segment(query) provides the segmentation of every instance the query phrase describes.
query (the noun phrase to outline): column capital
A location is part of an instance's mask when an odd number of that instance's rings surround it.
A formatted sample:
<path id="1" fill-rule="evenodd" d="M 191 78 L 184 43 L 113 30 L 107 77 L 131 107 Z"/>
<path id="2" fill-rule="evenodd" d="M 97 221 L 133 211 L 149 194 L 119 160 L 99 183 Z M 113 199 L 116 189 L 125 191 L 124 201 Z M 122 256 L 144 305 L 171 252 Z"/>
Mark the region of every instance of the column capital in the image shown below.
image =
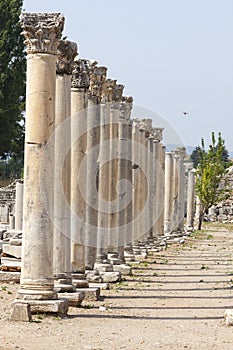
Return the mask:
<path id="1" fill-rule="evenodd" d="M 77 60 L 76 60 L 74 65 L 74 69 L 72 73 L 72 80 L 71 84 L 72 88 L 77 88 L 88 89 L 90 84 L 90 72 L 93 66 L 94 67 L 97 63 L 95 60 L 93 63 L 89 60 L 85 59 L 79 59 Z"/>
<path id="2" fill-rule="evenodd" d="M 106 79 L 103 84 L 102 91 L 101 102 L 104 103 L 109 103 L 113 101 L 113 97 L 114 89 L 116 85 L 116 81 L 118 80 Z"/>
<path id="3" fill-rule="evenodd" d="M 120 104 L 120 117 L 121 119 L 129 121 L 130 119 L 131 112 L 133 105 L 133 97 L 129 96 L 123 96 L 121 101 Z"/>
<path id="4" fill-rule="evenodd" d="M 59 42 L 58 49 L 58 57 L 56 65 L 56 70 L 57 74 L 64 74 L 71 75 L 74 68 L 74 63 L 75 65 L 74 59 L 77 55 L 77 45 L 75 42 L 71 42 L 66 40 L 62 40 Z"/>
<path id="5" fill-rule="evenodd" d="M 154 127 L 152 129 L 152 135 L 154 142 L 161 142 L 163 138 L 163 132 L 164 128 Z"/>
<path id="6" fill-rule="evenodd" d="M 63 29 L 64 25 L 64 16 L 60 13 L 22 13 L 20 20 L 20 24 L 23 29 L 22 35 L 24 36 L 25 40 L 24 42 L 26 46 L 27 50 L 27 54 L 43 53 L 57 55 L 57 50 Z"/>
<path id="7" fill-rule="evenodd" d="M 148 137 L 149 137 L 149 136 L 152 132 L 152 119 L 147 118 L 147 119 L 136 118 L 133 120 L 136 125 L 139 129 L 139 131 L 143 131 L 147 134 L 144 136 Z"/>
<path id="8" fill-rule="evenodd" d="M 106 80 L 107 71 L 107 67 L 101 66 L 95 66 L 91 69 L 90 74 L 90 80 L 89 93 L 89 97 L 96 97 L 99 99 L 101 99 L 103 88 L 104 83 Z"/>
<path id="9" fill-rule="evenodd" d="M 186 148 L 184 147 L 178 147 L 174 150 L 174 154 L 182 159 L 184 159 L 184 158 L 186 154 Z"/>

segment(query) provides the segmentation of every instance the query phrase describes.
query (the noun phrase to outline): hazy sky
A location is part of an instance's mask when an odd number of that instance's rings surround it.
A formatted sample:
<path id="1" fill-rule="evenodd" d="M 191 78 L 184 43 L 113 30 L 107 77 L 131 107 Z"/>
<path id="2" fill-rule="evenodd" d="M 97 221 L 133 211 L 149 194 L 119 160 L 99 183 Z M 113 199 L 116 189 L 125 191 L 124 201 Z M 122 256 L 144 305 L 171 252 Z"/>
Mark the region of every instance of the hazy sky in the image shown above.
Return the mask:
<path id="1" fill-rule="evenodd" d="M 101 65 L 108 66 L 108 76 L 117 80 L 125 85 L 125 95 L 133 95 L 136 106 L 142 106 L 148 110 L 141 110 L 140 116 L 153 118 L 155 126 L 162 126 L 168 123 L 176 130 L 185 144 L 197 146 L 203 136 L 208 142 L 212 131 L 221 131 L 229 150 L 233 150 L 233 19 L 233 0 L 227 0 L 91 0 L 24 0 L 24 9 L 28 12 L 61 12 L 65 15 L 66 21 L 64 34 L 71 40 L 78 43 L 80 57 L 94 59 Z M 184 118 L 183 111 L 189 112 Z M 138 113 L 136 108 L 133 116 Z"/>

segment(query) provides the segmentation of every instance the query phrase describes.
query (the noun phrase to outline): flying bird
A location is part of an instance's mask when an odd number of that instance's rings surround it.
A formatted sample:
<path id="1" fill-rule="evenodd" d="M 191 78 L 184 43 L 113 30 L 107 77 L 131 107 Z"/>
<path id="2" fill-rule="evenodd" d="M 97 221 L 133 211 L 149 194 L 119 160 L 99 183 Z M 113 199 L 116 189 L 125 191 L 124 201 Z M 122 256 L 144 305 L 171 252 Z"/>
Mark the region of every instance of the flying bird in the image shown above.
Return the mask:
<path id="1" fill-rule="evenodd" d="M 184 116 L 188 115 L 188 112 L 183 112 Z"/>

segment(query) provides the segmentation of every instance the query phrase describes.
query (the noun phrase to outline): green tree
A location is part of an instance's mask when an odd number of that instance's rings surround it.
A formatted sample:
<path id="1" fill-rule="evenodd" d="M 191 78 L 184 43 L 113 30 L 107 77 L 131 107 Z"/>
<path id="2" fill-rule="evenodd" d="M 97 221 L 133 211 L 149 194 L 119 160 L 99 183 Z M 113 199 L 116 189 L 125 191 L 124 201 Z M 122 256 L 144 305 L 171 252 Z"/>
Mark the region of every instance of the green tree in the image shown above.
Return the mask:
<path id="1" fill-rule="evenodd" d="M 218 141 L 216 145 L 215 133 L 212 133 L 212 143 L 209 147 L 207 152 L 205 148 L 204 140 L 202 138 L 201 146 L 199 149 L 199 163 L 197 167 L 196 175 L 196 192 L 201 202 L 202 206 L 199 219 L 199 225 L 198 229 L 201 229 L 202 224 L 204 215 L 210 207 L 225 199 L 229 196 L 229 189 L 227 185 L 226 178 L 227 168 L 222 156 L 225 148 L 224 141 L 221 136 L 221 133 L 218 134 Z"/>
<path id="2" fill-rule="evenodd" d="M 200 155 L 201 147 L 199 146 L 197 146 L 193 151 L 190 156 L 191 161 L 192 161 L 194 169 L 195 167 L 196 169 L 200 161 Z"/>
<path id="3" fill-rule="evenodd" d="M 23 0 L 1 0 L 0 5 L 0 159 L 9 159 L 9 157 L 15 159 L 22 164 L 23 162 L 24 125 L 24 120 L 23 116 L 25 97 L 25 85 L 26 63 L 23 40 L 21 33 L 21 28 L 19 24 L 19 18 L 22 8 Z"/>
<path id="4" fill-rule="evenodd" d="M 190 156 L 191 161 L 192 161 L 194 169 L 195 168 L 197 168 L 199 163 L 200 163 L 201 159 L 200 152 L 202 152 L 203 151 L 201 147 L 199 146 L 197 146 L 193 151 Z M 227 168 L 229 165 L 230 160 L 229 157 L 229 153 L 224 144 L 222 148 L 222 153 L 221 158 L 223 162 L 225 167 Z M 214 147 L 216 147 L 216 151 L 219 146 L 218 144 Z"/>

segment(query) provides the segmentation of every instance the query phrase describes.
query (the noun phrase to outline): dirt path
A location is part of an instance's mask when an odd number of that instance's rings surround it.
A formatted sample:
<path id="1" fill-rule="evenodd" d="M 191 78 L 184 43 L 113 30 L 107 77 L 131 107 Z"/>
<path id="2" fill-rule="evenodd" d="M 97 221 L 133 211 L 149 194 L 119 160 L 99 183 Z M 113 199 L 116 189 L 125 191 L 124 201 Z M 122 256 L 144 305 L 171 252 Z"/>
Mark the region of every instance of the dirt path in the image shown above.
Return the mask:
<path id="1" fill-rule="evenodd" d="M 113 286 L 111 290 L 102 292 L 103 300 L 88 304 L 82 308 L 70 308 L 68 319 L 43 316 L 30 323 L 14 323 L 7 320 L 9 316 L 9 304 L 19 286 L 3 284 L 0 293 L 0 349 L 30 349 L 34 350 L 55 349 L 77 349 L 82 350 L 93 349 L 127 349 L 131 350 L 158 349 L 233 350 L 233 328 L 226 327 L 223 322 L 223 314 L 226 309 L 233 308 L 233 265 L 232 254 L 233 232 L 215 231 L 206 233 L 204 239 L 191 238 L 188 243 L 183 246 L 173 246 L 142 263 L 133 270 L 133 275 L 121 284 Z"/>

